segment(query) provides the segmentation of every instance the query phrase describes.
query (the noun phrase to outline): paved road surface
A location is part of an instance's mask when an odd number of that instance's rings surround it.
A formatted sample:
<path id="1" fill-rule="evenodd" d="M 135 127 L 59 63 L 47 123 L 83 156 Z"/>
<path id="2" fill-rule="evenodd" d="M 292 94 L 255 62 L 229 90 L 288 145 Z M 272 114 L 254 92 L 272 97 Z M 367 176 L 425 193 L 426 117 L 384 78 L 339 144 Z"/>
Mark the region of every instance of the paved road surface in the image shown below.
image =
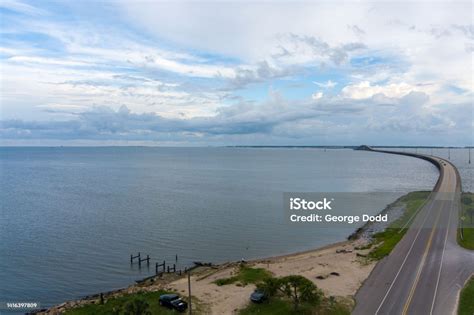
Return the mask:
<path id="1" fill-rule="evenodd" d="M 467 280 L 474 271 L 474 252 L 461 248 L 456 241 L 456 235 L 460 202 L 461 182 L 457 169 L 448 161 L 440 158 L 423 155 L 374 150 L 380 152 L 409 155 L 427 160 L 440 167 L 440 176 L 429 199 L 416 216 L 404 237 L 393 250 L 391 254 L 380 261 L 356 295 L 356 306 L 353 313 L 359 315 L 382 314 L 414 314 L 418 315 L 431 314 L 447 315 L 456 313 L 459 293 Z"/>

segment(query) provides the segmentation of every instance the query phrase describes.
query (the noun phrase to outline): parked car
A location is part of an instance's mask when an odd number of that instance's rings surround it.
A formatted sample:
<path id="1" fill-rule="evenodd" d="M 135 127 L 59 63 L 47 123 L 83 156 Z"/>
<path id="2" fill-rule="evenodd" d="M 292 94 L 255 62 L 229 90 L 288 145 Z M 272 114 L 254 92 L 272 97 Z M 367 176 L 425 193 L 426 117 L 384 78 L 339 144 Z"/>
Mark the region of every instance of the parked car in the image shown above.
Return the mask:
<path id="1" fill-rule="evenodd" d="M 187 303 L 180 298 L 179 295 L 175 294 L 164 294 L 159 297 L 159 305 L 167 307 L 171 309 L 174 309 L 180 312 L 184 312 L 187 308 Z"/>
<path id="2" fill-rule="evenodd" d="M 268 297 L 264 292 L 257 289 L 250 295 L 250 300 L 255 303 L 261 303 L 267 300 L 268 298 Z"/>

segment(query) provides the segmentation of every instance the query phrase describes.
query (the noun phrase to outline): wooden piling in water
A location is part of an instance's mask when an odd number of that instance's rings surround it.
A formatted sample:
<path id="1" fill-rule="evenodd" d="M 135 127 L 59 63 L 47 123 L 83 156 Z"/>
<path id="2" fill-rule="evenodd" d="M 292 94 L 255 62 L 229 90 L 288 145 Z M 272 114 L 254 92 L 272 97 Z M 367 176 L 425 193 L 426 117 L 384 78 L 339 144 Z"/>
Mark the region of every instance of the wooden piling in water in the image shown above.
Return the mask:
<path id="1" fill-rule="evenodd" d="M 138 258 L 140 264 L 140 259 L 141 255 L 139 251 L 138 254 L 139 255 L 134 256 L 132 253 L 130 256 L 130 263 L 133 264 L 134 259 L 137 259 Z"/>
<path id="2" fill-rule="evenodd" d="M 141 262 L 143 261 L 147 261 L 147 265 L 149 265 L 150 259 L 149 255 L 146 256 L 148 257 L 141 259 L 140 257 L 138 258 L 139 266 L 141 266 Z"/>
<path id="3" fill-rule="evenodd" d="M 162 273 L 163 272 L 165 271 L 165 261 L 163 261 L 163 262 L 159 264 L 157 261 L 155 264 L 155 272 L 158 276 L 159 272 L 158 269 L 160 268 L 158 267 L 163 267 Z"/>

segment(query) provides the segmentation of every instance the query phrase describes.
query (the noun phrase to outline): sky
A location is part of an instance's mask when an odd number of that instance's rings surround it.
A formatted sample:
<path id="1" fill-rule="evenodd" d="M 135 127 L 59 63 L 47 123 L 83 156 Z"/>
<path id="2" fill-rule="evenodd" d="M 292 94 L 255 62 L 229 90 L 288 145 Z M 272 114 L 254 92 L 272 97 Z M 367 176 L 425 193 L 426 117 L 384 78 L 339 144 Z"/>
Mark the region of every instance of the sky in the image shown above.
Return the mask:
<path id="1" fill-rule="evenodd" d="M 405 1 L 401 2 L 333 1 L 296 2 L 292 1 L 205 1 L 36 1 L 0 0 L 0 145 L 146 145 L 169 146 L 272 145 L 473 145 L 473 57 L 474 45 L 473 6 L 471 1 Z"/>

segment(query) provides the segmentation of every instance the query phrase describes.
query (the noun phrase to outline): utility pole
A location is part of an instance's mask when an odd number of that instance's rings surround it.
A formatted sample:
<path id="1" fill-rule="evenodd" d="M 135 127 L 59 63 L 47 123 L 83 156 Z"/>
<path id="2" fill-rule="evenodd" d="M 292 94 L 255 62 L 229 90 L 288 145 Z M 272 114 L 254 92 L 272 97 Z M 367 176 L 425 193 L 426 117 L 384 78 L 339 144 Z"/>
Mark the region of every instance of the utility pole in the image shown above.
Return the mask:
<path id="1" fill-rule="evenodd" d="M 192 310 L 191 293 L 191 286 L 190 271 L 187 272 L 188 276 L 188 293 L 189 299 L 188 303 L 189 315 L 192 315 Z"/>

